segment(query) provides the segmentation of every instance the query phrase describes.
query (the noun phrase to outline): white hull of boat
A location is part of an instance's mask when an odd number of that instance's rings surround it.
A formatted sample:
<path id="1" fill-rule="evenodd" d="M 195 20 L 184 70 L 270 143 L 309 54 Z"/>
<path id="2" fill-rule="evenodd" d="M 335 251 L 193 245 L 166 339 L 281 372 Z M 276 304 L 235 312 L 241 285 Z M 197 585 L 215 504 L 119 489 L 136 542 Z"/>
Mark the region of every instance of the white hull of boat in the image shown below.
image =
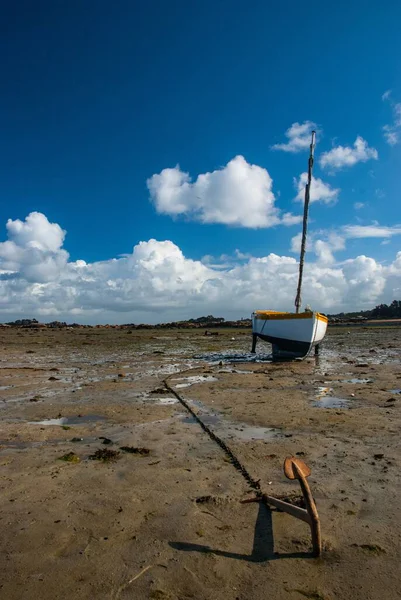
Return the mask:
<path id="1" fill-rule="evenodd" d="M 254 343 L 253 352 L 258 338 L 271 343 L 273 346 L 273 354 L 275 357 L 290 358 L 302 358 L 308 355 L 313 347 L 319 344 L 323 339 L 326 333 L 328 320 L 326 316 L 316 312 L 294 313 L 290 313 L 271 311 L 257 311 L 252 314 L 252 326 Z"/>

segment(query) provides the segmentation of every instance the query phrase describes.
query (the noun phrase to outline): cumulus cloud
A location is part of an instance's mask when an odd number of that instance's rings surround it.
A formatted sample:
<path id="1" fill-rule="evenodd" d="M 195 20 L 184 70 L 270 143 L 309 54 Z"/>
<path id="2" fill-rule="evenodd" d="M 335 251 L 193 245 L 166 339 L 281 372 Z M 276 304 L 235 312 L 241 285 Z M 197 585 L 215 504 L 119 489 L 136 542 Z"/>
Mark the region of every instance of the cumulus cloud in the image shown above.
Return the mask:
<path id="1" fill-rule="evenodd" d="M 401 103 L 397 103 L 392 100 L 391 95 L 391 90 L 387 90 L 382 96 L 382 100 L 390 103 L 392 111 L 392 123 L 383 126 L 383 134 L 386 141 L 390 146 L 394 146 L 398 143 L 400 138 L 401 124 Z"/>
<path id="2" fill-rule="evenodd" d="M 297 122 L 293 123 L 284 134 L 288 138 L 288 142 L 276 144 L 272 146 L 272 149 L 277 150 L 281 150 L 287 152 L 296 153 L 309 148 L 311 141 L 311 134 L 313 130 L 317 131 L 317 127 L 316 123 L 307 120 L 301 124 Z"/>
<path id="3" fill-rule="evenodd" d="M 300 232 L 291 238 L 290 250 L 292 253 L 299 254 L 301 249 L 302 237 L 302 232 Z M 306 252 L 313 251 L 313 243 L 314 233 L 309 231 L 306 242 Z"/>
<path id="4" fill-rule="evenodd" d="M 212 313 L 230 318 L 248 316 L 256 308 L 275 308 L 292 311 L 298 275 L 297 258 L 272 254 L 257 258 L 236 251 L 231 265 L 222 269 L 184 256 L 180 248 L 171 241 L 150 240 L 139 242 L 128 255 L 99 262 L 69 261 L 67 252 L 62 246 L 66 232 L 39 213 L 32 213 L 23 221 L 8 221 L 8 240 L 0 243 L 0 317 L 2 321 L 23 317 L 34 317 L 44 320 L 62 320 L 88 322 L 157 322 L 182 319 Z M 326 312 L 368 307 L 380 302 L 387 302 L 398 296 L 401 285 L 401 251 L 388 266 L 383 266 L 370 257 L 360 256 L 338 264 L 333 264 L 332 253 L 344 243 L 343 236 L 332 232 L 323 239 L 311 238 L 312 248 L 317 256 L 316 260 L 306 262 L 303 301 Z M 355 230 L 347 231 L 355 236 Z"/>
<path id="5" fill-rule="evenodd" d="M 310 202 L 322 202 L 326 204 L 331 204 L 336 203 L 340 189 L 333 189 L 330 185 L 323 182 L 320 178 L 316 178 L 312 176 L 312 179 L 310 191 Z M 306 172 L 305 172 L 300 175 L 299 179 L 294 178 L 294 185 L 298 192 L 295 200 L 303 202 L 304 200 L 305 188 L 308 176 Z"/>
<path id="6" fill-rule="evenodd" d="M 165 169 L 148 179 L 147 184 L 151 199 L 158 213 L 173 216 L 184 215 L 191 219 L 205 223 L 215 223 L 252 228 L 272 227 L 279 224 L 288 225 L 300 222 L 301 217 L 287 213 L 282 216 L 280 211 L 275 205 L 275 197 L 272 189 L 273 181 L 267 170 L 259 166 L 248 163 L 243 156 L 237 156 L 224 167 L 218 170 L 201 174 L 192 182 L 189 174 L 182 171 L 179 166 Z"/>
<path id="7" fill-rule="evenodd" d="M 316 256 L 317 264 L 322 265 L 330 265 L 335 263 L 334 252 L 345 249 L 345 237 L 341 234 L 335 231 L 329 232 L 321 231 L 315 232 L 311 231 L 308 235 L 306 246 L 306 252 L 314 252 Z M 291 245 L 290 250 L 294 253 L 299 254 L 301 247 L 302 231 L 291 239 Z"/>
<path id="8" fill-rule="evenodd" d="M 355 202 L 354 205 L 355 210 L 359 210 L 363 208 L 365 206 L 364 203 L 360 202 Z"/>
<path id="9" fill-rule="evenodd" d="M 339 169 L 346 167 L 350 167 L 360 162 L 366 162 L 371 159 L 378 160 L 378 153 L 376 149 L 369 147 L 367 142 L 360 136 L 357 137 L 352 147 L 339 145 L 331 149 L 330 151 L 322 153 L 319 160 L 319 163 L 322 168 Z"/>
<path id="10" fill-rule="evenodd" d="M 6 226 L 9 240 L 0 243 L 0 263 L 2 270 L 7 271 L 10 279 L 14 274 L 27 280 L 41 283 L 57 279 L 61 270 L 66 266 L 69 256 L 67 252 L 62 249 L 65 233 L 58 224 L 49 222 L 45 215 L 34 211 L 23 221 L 18 219 L 14 220 L 8 219 Z"/>

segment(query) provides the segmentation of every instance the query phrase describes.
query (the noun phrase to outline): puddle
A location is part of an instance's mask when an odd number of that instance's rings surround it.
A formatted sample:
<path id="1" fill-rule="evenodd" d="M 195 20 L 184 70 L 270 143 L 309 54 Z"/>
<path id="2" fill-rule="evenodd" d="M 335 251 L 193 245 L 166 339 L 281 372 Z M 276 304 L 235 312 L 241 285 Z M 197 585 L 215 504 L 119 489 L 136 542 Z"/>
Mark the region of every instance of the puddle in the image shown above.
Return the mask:
<path id="1" fill-rule="evenodd" d="M 10 385 L 3 385 L 5 386 L 0 386 L 0 391 L 6 390 L 9 389 L 10 389 L 14 386 Z"/>
<path id="2" fill-rule="evenodd" d="M 327 396 L 316 401 L 312 404 L 316 407 L 325 408 L 348 408 L 349 400 L 335 397 L 333 396 Z"/>
<path id="3" fill-rule="evenodd" d="M 373 379 L 363 378 L 352 378 L 350 379 L 341 380 L 341 383 L 362 384 L 373 383 L 374 380 Z"/>
<path id="4" fill-rule="evenodd" d="M 324 397 L 333 392 L 333 388 L 321 386 L 320 385 L 317 389 L 317 391 L 315 397 L 316 399 L 320 399 Z"/>
<path id="5" fill-rule="evenodd" d="M 239 363 L 247 363 L 272 362 L 272 354 L 262 353 L 254 354 L 250 353 L 224 353 L 212 352 L 210 353 L 198 354 L 194 356 L 194 359 L 204 360 L 210 362 L 211 364 L 216 363 L 222 362 Z"/>
<path id="6" fill-rule="evenodd" d="M 186 383 L 179 383 L 174 386 L 178 389 L 189 387 L 195 384 L 218 381 L 217 377 L 211 376 L 188 376 L 190 377 L 177 378 L 172 381 L 186 381 Z"/>
<path id="7" fill-rule="evenodd" d="M 156 398 L 155 400 L 157 404 L 162 405 L 172 405 L 178 403 L 178 400 L 174 397 L 170 397 L 172 398 Z"/>
<path id="8" fill-rule="evenodd" d="M 280 436 L 281 432 L 277 429 L 265 427 L 255 426 L 240 422 L 233 422 L 226 418 L 226 416 L 210 410 L 198 400 L 194 401 L 188 399 L 188 403 L 199 409 L 197 414 L 204 424 L 210 426 L 213 432 L 225 439 L 237 439 L 242 441 L 263 440 L 267 441 Z M 183 423 L 197 423 L 197 420 L 191 415 L 182 415 L 178 416 Z"/>
<path id="9" fill-rule="evenodd" d="M 239 369 L 226 368 L 222 368 L 217 371 L 217 373 L 222 373 L 241 374 L 251 374 L 255 371 L 251 370 Z"/>
<path id="10" fill-rule="evenodd" d="M 396 388 L 398 389 L 389 390 L 389 393 L 396 394 L 401 394 L 401 388 Z"/>
<path id="11" fill-rule="evenodd" d="M 314 399 L 313 406 L 323 408 L 348 408 L 349 400 L 332 396 L 334 389 L 329 387 L 320 386 L 317 388 L 317 392 Z"/>
<path id="12" fill-rule="evenodd" d="M 46 426 L 50 425 L 53 426 L 74 425 L 78 425 L 97 422 L 106 420 L 106 417 L 99 415 L 84 415 L 80 417 L 78 416 L 67 417 L 63 417 L 55 419 L 48 419 L 40 421 L 35 421 L 29 422 L 29 424 L 42 425 Z"/>

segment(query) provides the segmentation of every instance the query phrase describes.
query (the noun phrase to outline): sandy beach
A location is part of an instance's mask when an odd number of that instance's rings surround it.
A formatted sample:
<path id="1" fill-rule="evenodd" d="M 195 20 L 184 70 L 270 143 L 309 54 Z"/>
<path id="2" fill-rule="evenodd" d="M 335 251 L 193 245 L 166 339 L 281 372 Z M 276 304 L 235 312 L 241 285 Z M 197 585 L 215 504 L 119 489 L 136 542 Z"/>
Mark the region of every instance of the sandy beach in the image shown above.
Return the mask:
<path id="1" fill-rule="evenodd" d="M 401 596 L 401 521 L 399 501 L 401 454 L 401 327 L 330 327 L 320 355 L 301 362 L 271 363 L 268 359 L 269 346 L 260 344 L 256 362 L 249 353 L 252 335 L 248 331 L 220 329 L 218 336 L 205 336 L 203 330 L 129 331 L 113 329 L 42 330 L 14 329 L 0 330 L 0 396 L 1 534 L 0 597 L 9 600 L 68 600 L 183 599 L 210 600 L 274 600 L 395 599 Z M 286 455 L 297 455 L 307 462 L 313 472 L 309 480 L 322 522 L 323 557 L 313 559 L 309 529 L 305 523 L 258 503 L 241 504 L 240 500 L 254 496 L 253 488 L 227 454 L 166 387 L 166 383 L 181 396 L 212 433 L 222 440 L 250 476 L 268 494 L 297 500 L 300 486 L 284 477 L 282 466 Z"/>

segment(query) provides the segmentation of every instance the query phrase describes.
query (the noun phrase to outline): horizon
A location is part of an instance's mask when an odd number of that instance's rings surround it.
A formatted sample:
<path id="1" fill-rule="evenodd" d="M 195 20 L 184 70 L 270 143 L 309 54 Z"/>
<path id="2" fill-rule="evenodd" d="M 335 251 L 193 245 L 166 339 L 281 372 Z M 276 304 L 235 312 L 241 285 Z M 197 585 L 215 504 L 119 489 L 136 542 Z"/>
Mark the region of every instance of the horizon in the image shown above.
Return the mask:
<path id="1" fill-rule="evenodd" d="M 104 1 L 67 7 L 47 0 L 40 5 L 2 6 L 2 82 L 1 194 L 0 222 L 5 228 L 0 236 L 0 322 L 11 322 L 33 313 L 38 320 L 105 324 L 178 322 L 200 313 L 220 314 L 227 320 L 238 320 L 258 309 L 294 310 L 309 143 L 312 128 L 317 132 L 302 305 L 327 314 L 363 311 L 401 296 L 401 214 L 399 168 L 401 157 L 401 73 L 398 66 L 401 44 L 398 29 L 401 5 L 385 6 L 375 2 L 368 12 L 341 1 L 331 8 L 315 1 L 308 5 L 308 30 L 299 24 L 305 23 L 305 8 L 293 2 L 290 9 L 257 1 L 250 10 L 237 0 L 191 6 L 181 0 L 148 6 L 117 1 L 112 7 Z"/>
<path id="2" fill-rule="evenodd" d="M 196 317 L 190 317 L 181 321 L 163 321 L 152 323 L 141 322 L 135 323 L 131 322 L 115 323 L 93 323 L 93 324 L 76 321 L 71 322 L 56 320 L 47 321 L 39 320 L 34 317 L 22 317 L 16 320 L 2 323 L 0 321 L 0 326 L 13 324 L 19 321 L 29 321 L 44 325 L 48 325 L 54 323 L 66 323 L 67 326 L 77 324 L 81 326 L 110 326 L 114 327 L 125 326 L 127 327 L 132 326 L 153 326 L 172 325 L 181 323 L 196 322 L 206 319 L 210 319 L 210 321 L 206 321 L 206 324 L 216 321 L 221 321 L 226 323 L 233 322 L 238 323 L 238 322 L 251 320 L 251 316 L 247 317 L 241 317 L 237 319 L 226 319 L 222 317 L 211 315 L 203 315 Z M 378 305 L 370 309 L 364 310 L 351 310 L 344 313 L 324 313 L 330 318 L 337 317 L 342 314 L 347 315 L 361 314 L 362 313 L 371 312 L 383 305 Z M 390 307 L 394 302 L 398 302 L 401 306 L 401 300 L 397 300 L 393 299 L 392 303 L 384 306 Z M 395 320 L 399 320 L 397 316 Z"/>

